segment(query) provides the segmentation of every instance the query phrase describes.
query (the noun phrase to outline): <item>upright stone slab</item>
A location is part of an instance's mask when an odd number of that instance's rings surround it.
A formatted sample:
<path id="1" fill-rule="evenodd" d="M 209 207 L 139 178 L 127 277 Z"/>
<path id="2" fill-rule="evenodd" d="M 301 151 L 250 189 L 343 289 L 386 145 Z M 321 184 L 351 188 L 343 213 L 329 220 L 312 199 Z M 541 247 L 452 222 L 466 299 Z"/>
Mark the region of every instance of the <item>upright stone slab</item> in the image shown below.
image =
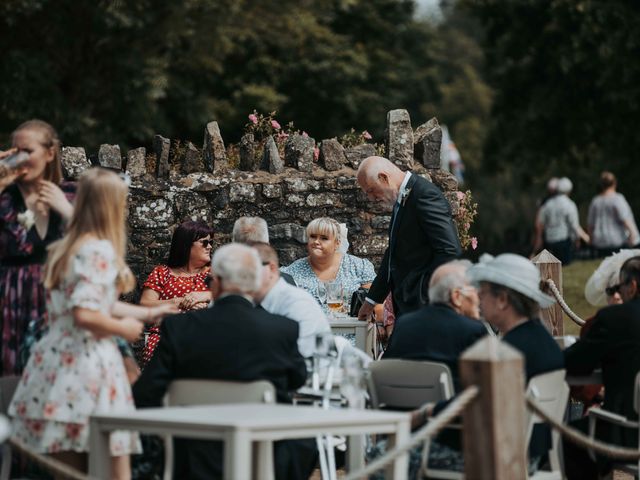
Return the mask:
<path id="1" fill-rule="evenodd" d="M 143 177 L 146 173 L 146 149 L 142 147 L 134 149 L 127 151 L 127 171 L 132 178 L 138 178 Z"/>
<path id="2" fill-rule="evenodd" d="M 408 111 L 404 109 L 390 110 L 387 115 L 387 126 L 385 143 L 386 147 L 386 152 L 389 160 L 404 170 L 408 169 L 412 166 L 413 160 L 413 147 L 414 149 L 413 134 L 410 118 Z"/>
<path id="3" fill-rule="evenodd" d="M 464 352 L 460 359 L 460 375 L 462 384 L 465 388 L 474 385 L 478 387 L 479 395 L 467 405 L 463 412 L 463 441 L 466 478 L 484 480 L 527 480 L 526 446 L 525 437 L 524 361 L 522 355 L 514 348 L 492 336 L 485 336 Z"/>
<path id="4" fill-rule="evenodd" d="M 354 147 L 346 148 L 344 150 L 348 165 L 352 167 L 353 169 L 357 169 L 362 161 L 367 158 L 371 156 L 375 156 L 377 153 L 374 145 L 365 143 Z"/>
<path id="5" fill-rule="evenodd" d="M 118 145 L 114 145 L 102 144 L 99 149 L 98 157 L 100 165 L 104 167 L 116 169 L 121 169 L 122 163 L 120 148 Z"/>
<path id="6" fill-rule="evenodd" d="M 264 148 L 263 159 L 263 165 L 265 165 L 267 170 L 272 174 L 278 174 L 284 172 L 284 163 L 279 154 L 278 149 L 273 136 L 269 136 L 266 143 Z"/>
<path id="7" fill-rule="evenodd" d="M 228 169 L 228 165 L 225 146 L 220 131 L 218 123 L 215 120 L 207 124 L 204 135 L 203 156 L 205 168 L 210 172 L 219 171 Z"/>
<path id="8" fill-rule="evenodd" d="M 434 116 L 432 119 L 417 128 L 414 137 L 414 154 L 415 160 L 422 164 L 426 167 L 432 169 L 440 168 L 441 162 L 440 155 L 442 140 L 442 131 L 437 120 Z"/>
<path id="9" fill-rule="evenodd" d="M 88 169 L 91 165 L 86 155 L 85 149 L 82 147 L 63 147 L 61 160 L 63 171 L 65 178 L 76 180 L 84 170 Z"/>
<path id="10" fill-rule="evenodd" d="M 200 153 L 195 145 L 191 142 L 187 142 L 186 146 L 186 150 L 184 155 L 182 167 L 182 172 L 186 174 L 195 173 L 203 171 L 203 162 Z"/>
<path id="11" fill-rule="evenodd" d="M 170 140 L 160 135 L 155 135 L 153 145 L 156 156 L 156 178 L 168 178 L 170 169 L 169 164 Z"/>
<path id="12" fill-rule="evenodd" d="M 311 174 L 314 156 L 315 140 L 311 137 L 298 134 L 294 134 L 289 136 L 285 144 L 285 163 L 286 165 Z"/>
<path id="13" fill-rule="evenodd" d="M 346 164 L 347 160 L 342 146 L 335 137 L 332 139 L 328 139 L 322 140 L 320 147 L 320 155 L 319 160 L 321 165 L 328 171 L 333 171 L 338 170 Z"/>
<path id="14" fill-rule="evenodd" d="M 257 171 L 259 167 L 259 161 L 256 157 L 256 146 L 253 134 L 246 134 L 240 139 L 239 150 L 240 159 L 239 164 L 239 169 L 245 171 Z"/>

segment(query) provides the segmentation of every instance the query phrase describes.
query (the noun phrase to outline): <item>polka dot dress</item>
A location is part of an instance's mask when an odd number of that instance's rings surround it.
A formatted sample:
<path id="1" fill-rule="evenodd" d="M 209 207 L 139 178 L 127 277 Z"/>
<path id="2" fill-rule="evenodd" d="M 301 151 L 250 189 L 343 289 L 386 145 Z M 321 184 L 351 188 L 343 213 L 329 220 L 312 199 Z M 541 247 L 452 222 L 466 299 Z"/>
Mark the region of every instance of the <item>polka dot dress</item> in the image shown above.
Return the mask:
<path id="1" fill-rule="evenodd" d="M 188 293 L 209 290 L 205 283 L 205 280 L 209 273 L 209 268 L 195 275 L 189 276 L 177 276 L 172 273 L 169 267 L 162 265 L 156 267 L 150 274 L 142 288 L 149 288 L 159 293 L 159 300 L 166 300 L 174 298 L 183 297 Z M 153 326 L 148 329 L 148 335 L 146 344 L 143 353 L 143 364 L 145 365 L 149 362 L 160 339 L 159 326 Z"/>

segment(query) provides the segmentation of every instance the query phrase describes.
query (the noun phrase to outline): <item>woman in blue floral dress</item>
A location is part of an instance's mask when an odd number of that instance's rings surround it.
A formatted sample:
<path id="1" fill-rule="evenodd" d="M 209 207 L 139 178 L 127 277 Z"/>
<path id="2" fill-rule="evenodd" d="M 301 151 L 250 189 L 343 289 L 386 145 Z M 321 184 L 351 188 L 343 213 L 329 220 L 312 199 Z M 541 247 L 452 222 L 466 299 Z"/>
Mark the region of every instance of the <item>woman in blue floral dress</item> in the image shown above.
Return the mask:
<path id="1" fill-rule="evenodd" d="M 75 189 L 75 184 L 62 181 L 60 142 L 54 129 L 47 123 L 37 120 L 31 120 L 19 126 L 12 134 L 12 149 L 0 154 L 0 158 L 17 151 L 27 152 L 30 156 L 15 169 L 0 168 L 0 330 L 2 337 L 0 345 L 1 375 L 11 375 L 20 374 L 26 362 L 30 347 L 39 336 L 46 322 L 45 296 L 42 281 L 42 266 L 46 258 L 46 247 L 63 236 L 66 222 L 73 211 L 72 205 Z"/>

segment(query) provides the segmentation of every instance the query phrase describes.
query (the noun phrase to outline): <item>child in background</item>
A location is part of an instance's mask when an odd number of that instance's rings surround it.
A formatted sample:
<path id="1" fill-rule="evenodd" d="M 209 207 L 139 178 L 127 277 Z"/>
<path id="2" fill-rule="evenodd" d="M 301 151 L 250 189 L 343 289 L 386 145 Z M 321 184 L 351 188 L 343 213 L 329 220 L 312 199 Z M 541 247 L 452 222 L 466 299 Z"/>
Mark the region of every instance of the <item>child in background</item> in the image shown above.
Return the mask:
<path id="1" fill-rule="evenodd" d="M 130 291 L 135 286 L 135 280 L 124 259 L 126 246 L 125 215 L 128 188 L 116 173 L 98 168 L 84 172 L 79 183 L 75 207 L 66 236 L 50 246 L 45 275 L 50 329 L 34 347 L 9 410 L 12 417 L 15 437 L 40 453 L 46 453 L 82 471 L 86 471 L 89 434 L 89 417 L 94 413 L 123 412 L 134 410 L 130 386 L 114 336 L 119 336 L 131 342 L 137 340 L 142 333 L 143 321 L 156 321 L 167 314 L 178 310 L 171 304 L 148 308 L 126 304 L 117 300 L 120 294 Z M 120 431 L 111 434 L 110 444 L 112 458 L 111 479 L 130 479 L 129 454 L 140 452 L 138 434 Z"/>

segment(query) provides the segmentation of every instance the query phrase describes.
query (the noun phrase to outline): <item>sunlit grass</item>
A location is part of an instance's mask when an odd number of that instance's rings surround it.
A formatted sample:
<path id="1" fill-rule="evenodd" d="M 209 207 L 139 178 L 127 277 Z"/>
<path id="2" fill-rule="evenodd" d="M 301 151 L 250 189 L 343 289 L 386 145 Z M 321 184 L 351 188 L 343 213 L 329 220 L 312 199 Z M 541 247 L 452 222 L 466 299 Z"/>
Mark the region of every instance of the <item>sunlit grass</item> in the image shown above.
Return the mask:
<path id="1" fill-rule="evenodd" d="M 563 268 L 563 296 L 568 306 L 579 316 L 585 320 L 594 315 L 598 308 L 591 305 L 587 302 L 584 296 L 584 289 L 586 282 L 591 275 L 601 262 L 601 258 L 595 260 L 575 261 L 568 266 Z M 579 326 L 572 321 L 566 314 L 564 317 L 564 328 L 565 334 L 578 335 L 579 330 Z"/>

